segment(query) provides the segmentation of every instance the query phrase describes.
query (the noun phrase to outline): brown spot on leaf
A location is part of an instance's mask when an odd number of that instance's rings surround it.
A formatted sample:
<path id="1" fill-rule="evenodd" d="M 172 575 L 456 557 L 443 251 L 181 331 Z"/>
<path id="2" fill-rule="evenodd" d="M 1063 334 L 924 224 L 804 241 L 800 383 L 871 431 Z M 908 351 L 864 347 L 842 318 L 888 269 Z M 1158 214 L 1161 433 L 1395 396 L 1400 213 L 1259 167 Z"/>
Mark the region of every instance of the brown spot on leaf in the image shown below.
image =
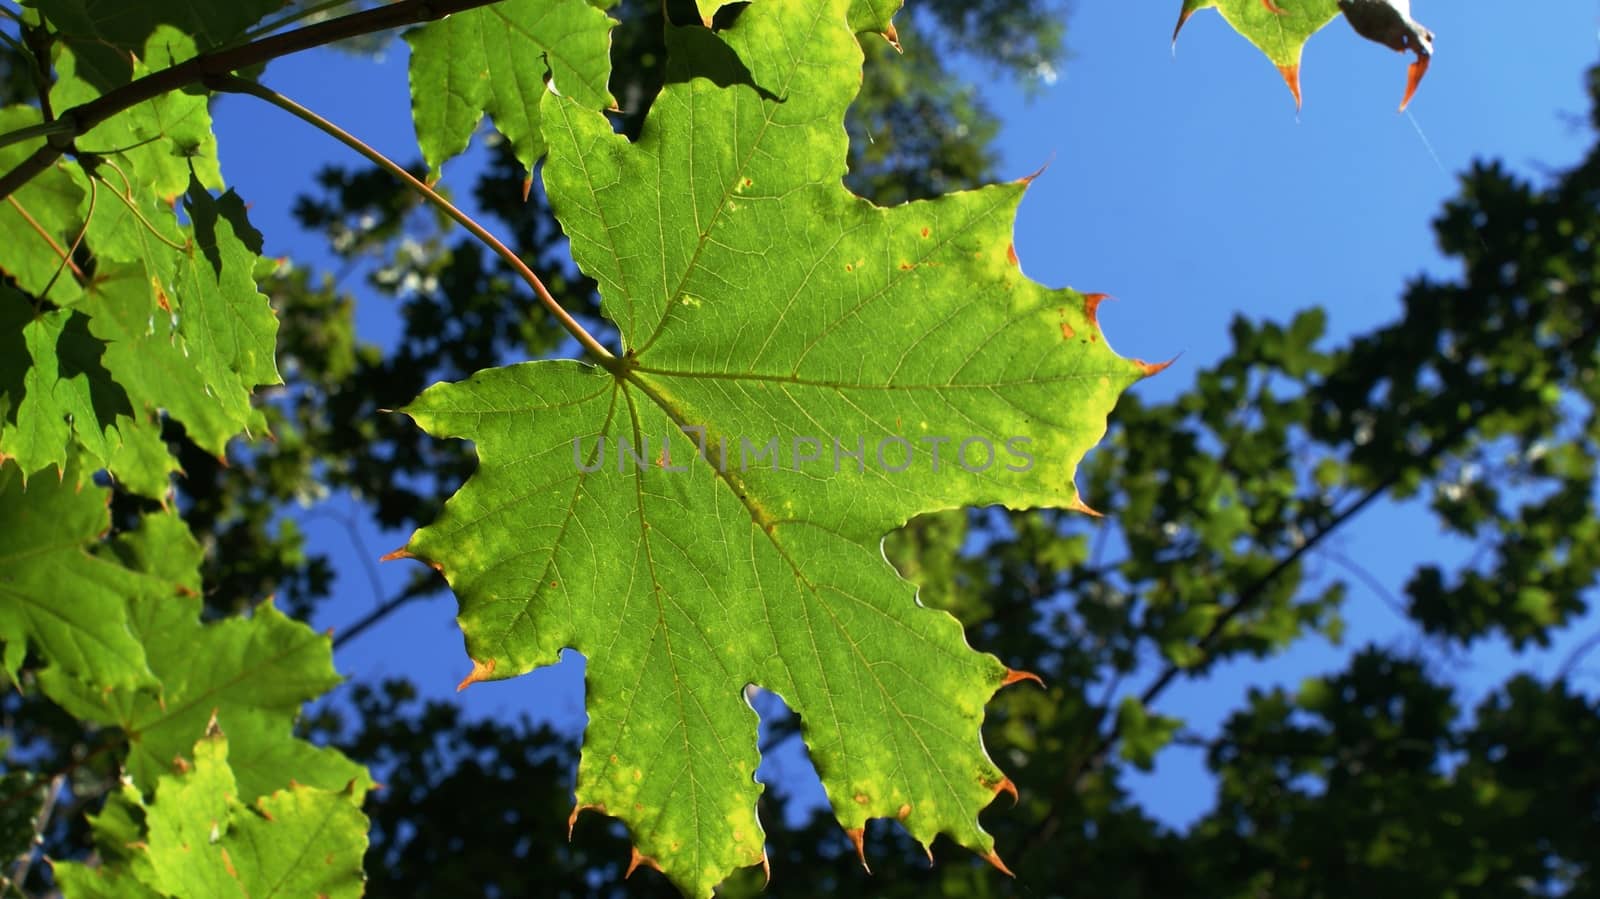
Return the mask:
<path id="1" fill-rule="evenodd" d="M 863 793 L 859 793 L 854 796 L 854 799 L 858 804 L 865 805 L 869 803 L 869 797 Z"/>
<path id="2" fill-rule="evenodd" d="M 923 227 L 920 232 L 920 236 L 925 239 L 931 236 L 931 229 L 927 227 Z"/>
<path id="3" fill-rule="evenodd" d="M 1007 251 L 1007 259 L 1012 265 L 1020 267 L 1020 261 L 1015 249 L 1014 243 L 1012 244 L 1008 244 Z"/>
<path id="4" fill-rule="evenodd" d="M 1060 325 L 1063 340 L 1070 340 L 1074 337 L 1076 332 L 1074 330 L 1068 322 L 1063 321 Z"/>
<path id="5" fill-rule="evenodd" d="M 903 804 L 899 809 L 896 816 L 902 821 L 908 818 L 912 810 L 911 804 Z"/>

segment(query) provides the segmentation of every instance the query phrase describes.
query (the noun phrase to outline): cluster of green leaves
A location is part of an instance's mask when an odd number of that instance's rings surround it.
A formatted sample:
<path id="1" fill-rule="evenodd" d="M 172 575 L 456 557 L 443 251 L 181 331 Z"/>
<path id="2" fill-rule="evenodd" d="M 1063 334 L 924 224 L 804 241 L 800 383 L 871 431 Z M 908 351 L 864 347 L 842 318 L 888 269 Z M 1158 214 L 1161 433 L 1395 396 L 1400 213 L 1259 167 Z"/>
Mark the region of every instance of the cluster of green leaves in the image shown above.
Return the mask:
<path id="1" fill-rule="evenodd" d="M 554 145 L 550 186 L 583 265 L 620 289 L 607 309 L 627 354 L 592 370 L 634 417 L 634 433 L 703 423 L 720 437 L 753 427 L 879 430 L 899 409 L 887 403 L 901 390 L 920 416 L 911 433 L 983 425 L 987 435 L 1036 434 L 1050 467 L 1045 486 L 965 475 L 936 490 L 871 478 L 875 511 L 843 502 L 863 485 L 843 477 L 823 504 L 784 479 L 705 477 L 676 545 L 730 546 L 741 528 L 767 541 L 745 576 L 707 557 L 647 573 L 639 599 L 673 602 L 683 619 L 651 628 L 598 608 L 576 614 L 569 602 L 613 593 L 600 579 L 621 570 L 605 558 L 562 562 L 570 643 L 587 649 L 627 632 L 643 642 L 615 647 L 622 697 L 670 669 L 720 664 L 728 676 L 679 686 L 678 703 L 716 709 L 703 728 L 661 703 L 595 718 L 618 741 L 585 755 L 602 760 L 658 731 L 707 764 L 687 802 L 654 766 L 641 790 L 580 789 L 580 802 L 619 810 L 654 863 L 690 892 L 706 893 L 734 867 L 763 857 L 751 789 L 756 756 L 704 752 L 754 726 L 749 714 L 725 709 L 751 680 L 771 683 L 807 707 L 857 710 L 819 725 L 812 746 L 837 753 L 841 819 L 858 834 L 868 816 L 898 817 L 926 842 L 945 831 L 997 861 L 975 814 L 1007 781 L 983 753 L 977 730 L 987 697 L 1012 677 L 994 658 L 970 650 L 947 614 L 921 609 L 871 546 L 918 511 L 979 501 L 1077 504 L 1072 473 L 1121 388 L 1147 370 L 1112 356 L 1094 327 L 1092 300 L 1026 282 L 1006 245 L 1021 183 L 887 213 L 841 188 L 848 148 L 843 118 L 861 71 L 858 32 L 898 39 L 888 3 L 778 2 L 743 16 L 720 37 L 707 30 L 721 4 L 700 4 L 703 26 L 680 31 L 662 102 L 663 145 L 615 143 L 609 171 L 587 171 L 586 143 L 607 137 L 610 18 L 580 0 L 478 4 L 410 31 L 414 109 L 423 154 L 434 169 L 462 149 L 486 113 L 526 170 Z M 371 779 L 337 752 L 297 740 L 290 727 L 300 704 L 333 685 L 327 643 L 262 602 L 247 616 L 200 623 L 199 546 L 172 506 L 175 474 L 190 446 L 220 460 L 234 437 L 266 434 L 272 420 L 253 392 L 281 382 L 275 360 L 278 320 L 256 283 L 273 275 L 239 197 L 224 192 L 202 81 L 254 38 L 299 18 L 298 11 L 252 31 L 267 5 L 126 13 L 104 5 L 42 2 L 14 19 L 37 103 L 6 107 L 0 120 L 11 183 L 1 212 L 5 339 L 14 344 L 0 392 L 0 458 L 19 574 L 1 609 L 7 674 L 81 720 L 119 728 L 118 762 L 134 786 L 95 825 L 103 869 L 60 868 L 70 889 L 205 894 L 229 878 L 248 894 L 274 863 L 265 857 L 180 873 L 162 868 L 208 815 L 219 846 L 216 820 L 228 803 L 300 801 L 285 783 L 336 790 L 358 805 Z M 728 597 L 799 576 L 766 614 L 835 620 L 828 637 L 803 620 L 772 630 L 773 644 L 716 661 L 740 613 L 692 594 L 696 578 Z M 564 631 L 480 637 L 479 590 L 461 589 L 476 677 L 511 676 L 553 656 Z M 612 234 L 608 223 L 649 194 L 638 186 L 694 157 L 707 150 L 663 204 L 673 218 Z M 850 747 L 886 741 L 922 745 L 922 770 Z M 195 751 L 195 774 L 174 778 L 208 717 L 235 740 L 226 765 L 214 732 Z M 737 357 L 709 368 L 686 350 L 716 332 Z M 770 302 L 738 304 L 722 284 L 749 280 L 771 289 Z M 448 394 L 434 392 L 412 414 L 447 429 Z M 902 342 L 867 369 L 847 370 L 874 339 Z M 454 572 L 462 541 L 417 539 Z M 950 660 L 944 670 L 911 677 L 931 640 Z M 125 534 L 103 543 L 113 490 L 125 509 Z M 822 227 L 784 247 L 766 236 L 803 220 Z M 743 395 L 720 406 L 693 395 L 724 380 Z M 671 649 L 673 634 L 709 640 L 704 660 Z M 601 418 L 540 423 L 551 433 L 609 427 Z M 233 810 L 241 840 L 267 853 L 244 811 Z M 433 533 L 448 534 L 475 494 L 465 492 Z M 708 305 L 694 325 L 664 327 L 680 307 Z M 1011 297 L 1004 306 L 974 306 L 973 284 Z M 877 681 L 878 713 L 853 694 L 863 677 Z M 188 65 L 195 76 L 161 91 L 143 88 Z M 594 521 L 616 548 L 635 542 L 614 522 Z M 512 396 L 545 397 L 556 385 L 513 384 Z M 636 479 L 615 482 L 611 507 L 640 489 Z M 860 556 L 853 569 L 818 563 L 841 551 Z M 684 246 L 647 243 L 665 228 L 682 233 Z M 728 834 L 682 825 L 702 818 L 727 822 Z M 651 530 L 644 507 L 611 511 Z M 792 388 L 788 421 L 766 407 Z M 655 278 L 681 286 L 654 298 L 642 287 Z M 696 128 L 693 113 L 745 119 Z M 887 623 L 906 632 L 888 641 L 866 640 Z M 788 358 L 793 366 L 766 391 L 760 384 Z M 522 514 L 559 516 L 559 506 L 527 505 Z M 736 496 L 745 522 L 721 521 Z M 740 338 L 747 327 L 770 336 L 762 345 Z M 944 351 L 905 365 L 927 343 Z M 487 457 L 494 436 L 474 433 Z M 702 233 L 682 227 L 704 212 Z M 925 321 L 903 326 L 911 306 Z M 549 559 L 572 551 L 557 539 Z"/>
<path id="2" fill-rule="evenodd" d="M 1584 885 L 1593 830 L 1595 705 L 1554 682 L 1512 681 L 1463 725 L 1448 693 L 1408 661 L 1368 652 L 1342 674 L 1258 698 L 1207 745 L 1223 802 L 1184 839 L 1157 827 L 1127 801 L 1111 749 L 1136 766 L 1195 736 L 1153 703 L 1167 684 L 1235 656 L 1279 651 L 1310 630 L 1336 632 L 1343 587 L 1306 567 L 1373 498 L 1430 489 L 1436 512 L 1460 532 L 1494 542 L 1494 567 L 1419 571 L 1408 609 L 1427 631 L 1465 642 L 1496 631 L 1535 642 L 1579 612 L 1596 567 L 1593 504 L 1593 406 L 1592 163 L 1547 193 L 1483 171 L 1442 232 L 1472 264 L 1465 283 L 1417 287 L 1405 321 L 1333 351 L 1319 349 L 1320 317 L 1236 329 L 1237 352 L 1174 404 L 1124 402 L 1108 446 L 1082 473 L 1128 557 L 1105 563 L 1076 515 L 1040 512 L 923 515 L 886 547 L 927 608 L 877 555 L 877 540 L 918 513 L 975 503 L 1075 506 L 1074 468 L 1120 388 L 1144 372 L 1097 341 L 1089 299 L 1022 279 L 1005 246 L 1020 183 L 935 198 L 982 180 L 992 122 L 927 49 L 945 41 L 1022 71 L 1047 63 L 1060 39 L 1025 2 L 927 3 L 890 28 L 886 3 L 618 4 L 564 0 L 432 4 L 461 11 L 408 32 L 419 145 L 434 175 L 489 115 L 503 139 L 478 195 L 522 255 L 561 272 L 567 235 L 581 272 L 551 276 L 548 288 L 617 355 L 501 368 L 427 391 L 410 412 L 430 430 L 474 440 L 433 442 L 392 415 L 431 382 L 550 353 L 568 336 L 502 260 L 436 234 L 394 252 L 421 216 L 384 173 L 326 173 L 327 198 L 301 209 L 348 256 L 385 255 L 374 286 L 406 296 L 405 339 L 388 358 L 354 339 L 348 297 L 305 270 L 274 270 L 221 178 L 201 85 L 158 94 L 81 130 L 66 111 L 206 53 L 230 53 L 318 8 L 252 4 L 197 10 L 38 0 L 0 71 L 28 105 L 6 107 L 0 173 L 48 148 L 68 151 L 0 204 L 0 534 L 0 633 L 28 756 L 95 814 L 37 834 L 38 778 L 15 779 L 6 831 L 56 846 L 58 885 L 79 895 L 358 893 L 367 772 L 293 730 L 299 706 L 334 685 L 328 642 L 257 599 L 277 590 L 300 615 L 328 588 L 329 572 L 277 515 L 280 505 L 330 489 L 356 492 L 386 525 L 424 525 L 409 549 L 442 567 L 459 595 L 475 679 L 512 676 L 575 646 L 590 654 L 590 735 L 582 754 L 533 727 L 462 722 L 452 708 L 411 705 L 405 686 L 354 694 L 355 729 L 317 722 L 392 786 L 371 800 L 374 894 L 585 892 L 650 862 L 700 894 L 771 845 L 797 891 L 994 893 L 1014 888 L 963 863 L 866 886 L 848 863 L 871 840 L 917 854 L 941 832 L 997 860 L 976 812 L 1014 779 L 1023 806 L 988 820 L 1028 884 L 1076 882 L 1090 894 L 1315 894 L 1399 872 L 1394 894 L 1530 895 L 1527 884 Z M 1050 449 L 1051 479 L 837 477 L 803 489 L 773 473 L 641 471 L 586 479 L 571 469 L 571 438 L 673 436 L 683 424 L 739 437 L 954 427 L 1028 431 Z M 804 735 L 833 804 L 799 835 L 761 832 L 782 809 L 752 781 L 754 718 L 740 696 L 749 682 L 773 688 L 803 714 L 778 732 Z M 628 824 L 579 823 L 574 849 L 561 842 L 577 763 L 576 799 Z M 1154 656 L 1162 668 L 1137 699 L 1098 696 Z M 990 698 L 1008 669 L 966 640 L 1051 683 Z M 368 621 L 439 589 L 426 570 Z M 1467 247 L 1486 209 L 1492 220 L 1538 223 Z M 252 391 L 277 382 L 273 336 L 294 389 L 263 405 Z M 1427 800 L 1397 822 L 1380 811 L 1398 788 Z M 548 150 L 543 189 L 524 205 L 536 161 Z M 1528 780 L 1538 765 L 1572 772 L 1561 784 Z M 458 483 L 478 473 L 447 506 L 432 485 Z M 747 871 L 724 886 L 731 895 L 760 887 Z M 1496 827 L 1533 809 L 1541 828 Z M 866 831 L 872 817 L 902 818 L 905 828 Z"/>

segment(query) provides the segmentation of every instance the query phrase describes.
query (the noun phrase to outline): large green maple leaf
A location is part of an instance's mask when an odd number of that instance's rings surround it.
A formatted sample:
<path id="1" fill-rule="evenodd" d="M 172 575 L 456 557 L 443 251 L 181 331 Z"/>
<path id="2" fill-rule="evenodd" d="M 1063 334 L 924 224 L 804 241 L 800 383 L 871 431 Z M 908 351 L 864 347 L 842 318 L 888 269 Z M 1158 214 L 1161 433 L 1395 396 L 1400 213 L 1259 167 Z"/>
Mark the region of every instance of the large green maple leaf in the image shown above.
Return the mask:
<path id="1" fill-rule="evenodd" d="M 586 654 L 589 721 L 576 789 L 578 809 L 600 809 L 630 826 L 640 862 L 658 867 L 687 893 L 704 896 L 735 867 L 763 862 L 755 714 L 743 698 L 748 684 L 776 691 L 796 713 L 837 818 L 858 843 L 868 818 L 895 818 L 925 845 L 941 833 L 1000 863 L 976 816 L 1009 782 L 984 751 L 979 731 L 988 699 L 1020 674 L 969 646 L 952 615 L 922 606 L 879 549 L 883 536 L 919 513 L 976 504 L 1083 507 L 1072 481 L 1079 457 L 1100 438 L 1118 393 L 1153 368 L 1113 354 L 1094 323 L 1095 297 L 1043 287 L 1022 275 L 1009 240 L 1026 180 L 888 209 L 846 191 L 844 113 L 860 83 L 862 58 L 845 0 L 763 0 L 747 7 L 724 37 L 733 54 L 704 52 L 718 37 L 697 27 L 673 35 L 698 51 L 677 56 L 636 144 L 616 134 L 604 116 L 553 92 L 542 99 L 546 189 L 582 270 L 596 280 L 626 352 L 598 366 L 566 361 L 524 363 L 429 389 L 406 410 L 429 433 L 475 440 L 480 469 L 402 552 L 439 566 L 457 594 L 474 681 L 509 678 L 554 661 L 567 646 Z"/>

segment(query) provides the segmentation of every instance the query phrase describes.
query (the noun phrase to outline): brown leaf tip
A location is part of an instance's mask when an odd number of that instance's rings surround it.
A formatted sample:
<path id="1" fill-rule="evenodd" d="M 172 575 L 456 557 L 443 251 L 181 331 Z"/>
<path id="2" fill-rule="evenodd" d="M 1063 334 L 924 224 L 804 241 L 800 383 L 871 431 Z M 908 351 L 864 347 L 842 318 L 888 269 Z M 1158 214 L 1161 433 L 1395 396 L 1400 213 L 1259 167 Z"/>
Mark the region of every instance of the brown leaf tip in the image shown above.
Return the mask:
<path id="1" fill-rule="evenodd" d="M 1294 98 L 1297 112 L 1303 107 L 1300 74 L 1300 68 L 1298 64 L 1281 66 L 1279 70 Z"/>
<path id="2" fill-rule="evenodd" d="M 1015 874 L 1008 868 L 995 851 L 992 849 L 985 853 L 979 856 L 984 860 L 1009 877 L 1015 878 Z"/>
<path id="3" fill-rule="evenodd" d="M 1408 76 L 1406 90 L 1398 111 L 1405 112 L 1409 105 L 1430 65 L 1431 57 L 1419 52 L 1418 58 L 1408 66 Z"/>
<path id="4" fill-rule="evenodd" d="M 457 686 L 457 692 L 461 691 L 473 684 L 491 679 L 496 666 L 496 659 L 491 659 L 486 662 L 478 660 L 473 660 L 473 669 Z"/>
<path id="5" fill-rule="evenodd" d="M 1081 496 L 1075 496 L 1067 508 L 1072 511 L 1078 512 L 1096 518 L 1104 518 L 1103 514 L 1089 506 L 1082 500 Z"/>
<path id="6" fill-rule="evenodd" d="M 1029 186 L 1034 181 L 1042 175 L 1049 167 L 1053 160 L 1053 156 L 1033 172 L 1018 179 L 1018 183 L 1025 187 Z"/>
<path id="7" fill-rule="evenodd" d="M 1028 671 L 1008 668 L 1002 682 L 1001 687 L 1009 686 L 1022 681 L 1031 681 L 1035 683 L 1041 688 L 1046 688 L 1045 682 L 1036 674 Z"/>
<path id="8" fill-rule="evenodd" d="M 1111 298 L 1109 294 L 1099 293 L 1083 294 L 1084 306 L 1084 313 L 1092 326 L 1098 327 L 1097 313 L 1098 309 L 1103 302 Z"/>
<path id="9" fill-rule="evenodd" d="M 1164 371 L 1168 368 L 1176 361 L 1177 357 L 1173 358 L 1160 363 L 1149 363 L 1139 359 L 1132 359 L 1133 363 L 1140 368 L 1143 377 L 1151 377 Z"/>
<path id="10" fill-rule="evenodd" d="M 568 819 L 568 837 L 569 843 L 571 842 L 576 824 L 580 814 L 584 810 L 590 807 L 576 801 Z"/>
<path id="11" fill-rule="evenodd" d="M 884 39 L 899 53 L 904 53 L 895 24 L 891 22 L 881 34 Z"/>
<path id="12" fill-rule="evenodd" d="M 846 829 L 845 832 L 855 847 L 861 864 L 863 868 L 868 874 L 872 873 L 865 856 L 864 837 L 864 828 L 855 828 L 853 829 Z"/>
<path id="13" fill-rule="evenodd" d="M 1172 37 L 1172 42 L 1175 47 L 1175 45 L 1183 28 L 1192 15 L 1195 10 L 1186 6 L 1180 11 L 1180 15 L 1173 32 Z"/>
<path id="14" fill-rule="evenodd" d="M 1019 792 L 1013 781 L 1008 777 L 1002 777 L 1000 781 L 994 785 L 995 796 L 997 796 L 1002 793 L 1008 793 L 1012 800 L 1013 808 L 1019 803 L 1020 799 Z"/>
<path id="15" fill-rule="evenodd" d="M 407 559 L 416 559 L 417 557 L 407 548 L 403 546 L 380 557 L 379 561 L 386 562 Z"/>
<path id="16" fill-rule="evenodd" d="M 662 868 L 657 860 L 649 856 L 642 855 L 636 847 L 630 847 L 631 856 L 629 864 L 624 876 L 626 880 L 641 866 L 650 868 L 658 872 L 662 872 Z"/>

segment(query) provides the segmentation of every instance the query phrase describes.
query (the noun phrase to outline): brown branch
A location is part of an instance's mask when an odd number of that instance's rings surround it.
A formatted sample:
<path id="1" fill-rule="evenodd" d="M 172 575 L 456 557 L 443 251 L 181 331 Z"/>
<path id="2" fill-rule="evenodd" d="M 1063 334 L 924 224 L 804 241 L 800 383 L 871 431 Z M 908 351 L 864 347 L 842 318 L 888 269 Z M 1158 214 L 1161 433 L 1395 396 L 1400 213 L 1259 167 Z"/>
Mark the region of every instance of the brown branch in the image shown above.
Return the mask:
<path id="1" fill-rule="evenodd" d="M 358 36 L 441 18 L 450 14 L 487 5 L 495 0 L 403 0 L 262 39 L 241 46 L 208 52 L 171 67 L 146 75 L 88 102 L 57 113 L 57 119 L 71 124 L 69 128 L 48 138 L 47 143 L 0 178 L 0 200 L 10 196 L 71 148 L 74 139 L 112 116 L 164 94 L 210 78 L 232 74 L 290 54 Z"/>
<path id="2" fill-rule="evenodd" d="M 337 649 L 353 640 L 384 620 L 397 610 L 417 600 L 428 596 L 437 590 L 439 584 L 430 578 L 425 581 L 411 584 L 400 593 L 377 606 L 347 627 L 335 630 L 332 642 L 333 649 Z"/>

